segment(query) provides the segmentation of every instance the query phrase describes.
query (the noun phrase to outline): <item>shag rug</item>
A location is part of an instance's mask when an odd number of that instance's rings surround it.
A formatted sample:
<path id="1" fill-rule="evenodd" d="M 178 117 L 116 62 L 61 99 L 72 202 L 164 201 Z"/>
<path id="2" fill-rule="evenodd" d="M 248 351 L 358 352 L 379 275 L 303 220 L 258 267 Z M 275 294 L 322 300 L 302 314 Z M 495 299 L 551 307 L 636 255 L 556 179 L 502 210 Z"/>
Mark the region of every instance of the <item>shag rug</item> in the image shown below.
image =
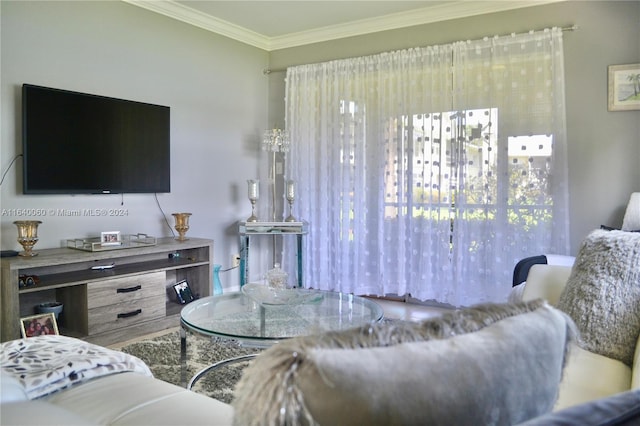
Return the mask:
<path id="1" fill-rule="evenodd" d="M 187 334 L 186 383 L 182 379 L 182 370 L 180 356 L 180 340 L 178 330 L 116 348 L 121 351 L 138 357 L 148 365 L 155 378 L 183 387 L 192 377 L 203 369 L 215 363 L 240 356 L 259 353 L 265 349 L 244 347 L 236 340 L 213 338 L 207 338 L 191 334 Z M 208 373 L 198 380 L 192 389 L 195 392 L 229 403 L 233 400 L 233 394 L 236 383 L 240 380 L 243 370 L 252 361 L 247 361 L 224 366 Z M 404 322 L 399 320 L 383 318 L 381 322 Z"/>
<path id="2" fill-rule="evenodd" d="M 123 346 L 120 351 L 136 356 L 146 363 L 156 378 L 183 387 L 180 354 L 180 340 L 179 331 L 173 331 L 169 333 Z M 259 353 L 262 349 L 242 347 L 238 341 L 203 337 L 187 334 L 186 382 L 203 369 L 217 362 L 244 355 Z M 225 366 L 210 372 L 197 381 L 192 390 L 227 403 L 231 403 L 234 388 L 248 362 L 244 362 Z"/>

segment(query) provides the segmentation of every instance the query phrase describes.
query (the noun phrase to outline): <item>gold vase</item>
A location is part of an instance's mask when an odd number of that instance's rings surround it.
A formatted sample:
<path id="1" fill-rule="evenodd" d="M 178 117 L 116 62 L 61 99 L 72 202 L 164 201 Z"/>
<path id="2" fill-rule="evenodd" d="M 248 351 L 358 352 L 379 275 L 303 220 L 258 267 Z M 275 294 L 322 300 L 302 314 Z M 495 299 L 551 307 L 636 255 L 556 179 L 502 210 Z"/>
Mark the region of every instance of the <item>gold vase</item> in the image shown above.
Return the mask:
<path id="1" fill-rule="evenodd" d="M 175 228 L 179 235 L 175 240 L 182 241 L 188 240 L 185 235 L 189 228 L 189 217 L 193 214 L 189 213 L 173 213 L 175 220 Z"/>
<path id="2" fill-rule="evenodd" d="M 16 221 L 13 223 L 17 226 L 18 234 L 17 241 L 21 244 L 25 251 L 19 253 L 19 256 L 29 257 L 38 255 L 37 253 L 32 251 L 33 247 L 38 241 L 38 234 L 37 236 L 38 225 L 42 223 L 41 221 Z"/>

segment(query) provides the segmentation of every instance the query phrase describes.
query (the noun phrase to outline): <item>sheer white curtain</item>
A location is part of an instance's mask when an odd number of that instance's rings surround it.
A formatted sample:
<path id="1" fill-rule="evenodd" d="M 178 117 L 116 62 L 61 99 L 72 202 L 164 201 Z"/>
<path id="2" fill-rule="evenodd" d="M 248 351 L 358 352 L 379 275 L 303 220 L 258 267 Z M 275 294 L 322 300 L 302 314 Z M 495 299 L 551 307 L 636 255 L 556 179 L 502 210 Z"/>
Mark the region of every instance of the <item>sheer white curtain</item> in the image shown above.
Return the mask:
<path id="1" fill-rule="evenodd" d="M 286 120 L 292 141 L 286 174 L 298 183 L 298 198 L 295 204 L 296 215 L 310 222 L 310 231 L 302 256 L 307 287 L 365 294 L 397 294 L 463 306 L 484 301 L 506 301 L 513 267 L 520 258 L 538 253 L 568 253 L 567 185 L 562 30 L 550 30 L 385 53 L 377 55 L 288 68 L 286 80 Z M 285 247 L 285 263 L 295 265 L 295 249 Z"/>

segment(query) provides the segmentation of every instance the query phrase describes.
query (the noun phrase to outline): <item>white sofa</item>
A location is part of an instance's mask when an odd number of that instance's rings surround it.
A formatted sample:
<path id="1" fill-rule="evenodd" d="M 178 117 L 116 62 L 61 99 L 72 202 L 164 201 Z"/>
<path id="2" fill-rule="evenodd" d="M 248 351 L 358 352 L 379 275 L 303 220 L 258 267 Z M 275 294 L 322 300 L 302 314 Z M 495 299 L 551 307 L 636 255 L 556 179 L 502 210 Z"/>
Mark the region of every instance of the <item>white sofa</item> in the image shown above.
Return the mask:
<path id="1" fill-rule="evenodd" d="M 634 389 L 640 389 L 640 336 L 635 348 L 633 367 L 629 367 L 620 361 L 587 351 L 573 343 L 569 360 L 565 368 L 563 378 L 560 386 L 559 397 L 555 406 L 556 411 L 583 403 L 607 397 Z M 560 265 L 538 264 L 532 266 L 529 271 L 522 295 L 523 300 L 546 299 L 550 304 L 556 306 L 573 268 L 569 265 Z"/>
<path id="2" fill-rule="evenodd" d="M 5 425 L 207 425 L 231 425 L 233 417 L 233 408 L 219 401 L 154 378 L 147 365 L 136 357 L 66 336 L 39 336 L 2 343 L 0 354 L 0 424 Z"/>
<path id="3" fill-rule="evenodd" d="M 233 407 L 216 400 L 154 378 L 131 372 L 127 372 L 94 379 L 87 382 L 36 400 L 15 400 L 11 402 L 3 402 L 0 406 L 0 425 L 136 425 L 231 425 L 233 416 Z"/>

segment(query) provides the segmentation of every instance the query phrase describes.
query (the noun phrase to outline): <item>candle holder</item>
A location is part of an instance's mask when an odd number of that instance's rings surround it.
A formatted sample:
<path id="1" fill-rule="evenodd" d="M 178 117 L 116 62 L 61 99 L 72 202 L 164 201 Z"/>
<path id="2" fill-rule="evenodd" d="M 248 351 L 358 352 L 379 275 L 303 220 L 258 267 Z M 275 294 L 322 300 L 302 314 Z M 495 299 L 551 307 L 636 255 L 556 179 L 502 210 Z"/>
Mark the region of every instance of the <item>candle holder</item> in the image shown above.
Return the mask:
<path id="1" fill-rule="evenodd" d="M 297 220 L 292 214 L 292 210 L 293 204 L 295 200 L 295 182 L 292 180 L 286 180 L 286 188 L 285 192 L 286 196 L 286 200 L 288 201 L 289 207 L 289 214 L 285 221 L 286 222 L 296 222 Z"/>
<path id="2" fill-rule="evenodd" d="M 37 231 L 38 229 L 38 225 L 42 223 L 41 221 L 17 221 L 13 222 L 17 227 L 18 233 L 17 241 L 21 244 L 25 251 L 19 253 L 19 256 L 28 257 L 36 256 L 38 253 L 32 251 L 33 246 L 37 243 L 38 239 Z"/>
<path id="3" fill-rule="evenodd" d="M 250 217 L 245 221 L 250 222 L 257 222 L 258 218 L 255 213 L 255 207 L 256 203 L 259 198 L 259 180 L 248 180 L 248 198 L 251 203 L 252 209 L 252 213 Z"/>
<path id="4" fill-rule="evenodd" d="M 189 228 L 189 217 L 193 214 L 189 213 L 172 213 L 175 219 L 175 228 L 179 235 L 175 240 L 182 241 L 188 240 L 185 235 Z"/>

